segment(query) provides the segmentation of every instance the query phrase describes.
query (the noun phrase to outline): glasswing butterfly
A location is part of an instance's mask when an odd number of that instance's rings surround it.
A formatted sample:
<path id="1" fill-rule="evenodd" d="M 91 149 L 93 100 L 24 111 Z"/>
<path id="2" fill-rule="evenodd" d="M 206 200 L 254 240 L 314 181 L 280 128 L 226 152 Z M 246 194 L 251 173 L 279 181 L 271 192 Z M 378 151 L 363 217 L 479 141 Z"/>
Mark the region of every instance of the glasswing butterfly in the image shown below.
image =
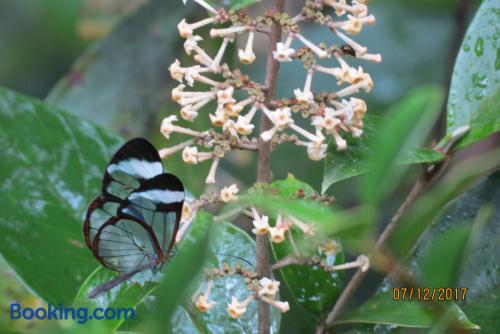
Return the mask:
<path id="1" fill-rule="evenodd" d="M 180 222 L 185 194 L 183 184 L 176 176 L 164 172 L 159 154 L 152 144 L 141 138 L 135 138 L 124 144 L 113 156 L 107 167 L 103 178 L 101 194 L 91 202 L 87 211 L 83 227 L 83 232 L 86 244 L 96 258 L 103 266 L 120 273 L 118 277 L 90 291 L 89 297 L 93 298 L 148 268 L 156 272 L 171 254 Z"/>

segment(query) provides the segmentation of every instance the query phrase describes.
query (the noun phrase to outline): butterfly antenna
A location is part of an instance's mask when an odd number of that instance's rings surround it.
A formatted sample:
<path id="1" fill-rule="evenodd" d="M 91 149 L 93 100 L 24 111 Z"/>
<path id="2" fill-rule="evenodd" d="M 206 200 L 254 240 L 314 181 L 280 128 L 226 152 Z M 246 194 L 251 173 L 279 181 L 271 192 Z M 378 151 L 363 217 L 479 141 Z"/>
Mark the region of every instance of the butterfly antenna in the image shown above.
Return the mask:
<path id="1" fill-rule="evenodd" d="M 253 264 L 249 261 L 241 257 L 236 256 L 228 254 L 220 253 L 216 253 L 216 255 L 220 256 L 224 256 L 229 257 L 243 261 L 250 265 L 252 267 L 254 267 L 254 264 Z"/>
<path id="2" fill-rule="evenodd" d="M 220 256 L 230 257 L 236 259 L 243 261 L 252 267 L 254 267 L 254 264 L 244 258 L 232 255 L 223 253 L 215 253 L 215 255 Z M 180 251 L 172 249 L 169 255 L 170 257 L 174 257 L 178 255 Z"/>

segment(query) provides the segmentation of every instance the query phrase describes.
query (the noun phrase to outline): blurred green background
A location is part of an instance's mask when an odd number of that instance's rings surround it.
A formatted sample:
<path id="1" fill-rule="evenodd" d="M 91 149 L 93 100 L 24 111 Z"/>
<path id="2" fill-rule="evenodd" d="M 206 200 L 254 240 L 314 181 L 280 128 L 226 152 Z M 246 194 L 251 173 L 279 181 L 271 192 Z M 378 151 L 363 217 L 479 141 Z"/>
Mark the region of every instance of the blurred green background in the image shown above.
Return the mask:
<path id="1" fill-rule="evenodd" d="M 197 17 L 200 13 L 186 11 L 181 1 L 171 1 L 169 12 L 147 13 L 127 24 L 143 27 L 143 22 L 149 22 L 147 35 L 120 25 L 148 0 L 0 0 L 0 85 L 42 99 L 49 97 L 48 101 L 116 131 L 126 139 L 139 134 L 152 139 L 159 148 L 166 143 L 159 136 L 159 121 L 167 115 L 178 111 L 169 101 L 169 89 L 173 86 L 166 67 L 175 59 L 184 58 L 175 27 L 182 16 Z M 384 54 L 382 64 L 369 64 L 364 67 L 374 78 L 375 88 L 366 98 L 370 113 L 381 114 L 410 89 L 430 83 L 448 87 L 455 56 L 469 22 L 480 1 L 464 0 L 427 0 L 413 1 L 391 0 L 371 0 L 370 11 L 377 17 L 377 26 L 365 28 L 357 40 L 368 47 L 371 52 Z M 310 162 L 302 153 L 292 166 L 287 159 L 288 155 L 297 153 L 300 149 L 282 146 L 273 157 L 272 165 L 275 178 L 284 178 L 289 171 L 319 190 L 322 179 L 323 163 Z M 0 259 L 0 308 L 7 310 L 9 302 L 16 300 L 27 305 L 41 303 L 24 288 L 4 263 Z M 255 176 L 255 164 L 253 156 L 235 153 L 224 162 L 222 176 L 227 184 L 235 180 L 243 186 L 253 184 Z M 290 95 L 291 89 L 302 86 L 305 74 L 299 66 L 286 64 L 279 79 L 279 95 Z M 355 203 L 355 181 L 346 181 L 335 186 L 331 191 L 337 198 L 338 202 L 347 206 Z M 194 167 L 182 171 L 195 194 L 202 190 L 196 183 L 202 173 Z M 264 54 L 267 49 L 257 50 L 258 60 L 250 69 L 252 76 L 262 79 L 264 71 Z M 8 322 L 1 313 L 0 326 L 15 329 L 28 329 L 34 324 L 27 322 Z M 331 40 L 329 32 L 309 26 L 305 31 L 316 40 Z M 395 194 L 385 209 L 389 213 L 399 204 L 401 195 Z M 380 277 L 367 280 L 366 293 L 378 286 Z M 299 318 L 292 326 L 308 328 L 308 320 Z M 288 0 L 289 10 L 300 7 L 302 1 Z M 316 89 L 329 86 L 327 79 L 314 83 Z M 264 1 L 251 12 L 261 12 L 268 4 Z M 434 132 L 443 134 L 443 119 Z M 171 162 L 171 169 L 179 171 L 178 163 Z M 83 82 L 84 91 L 72 87 Z M 115 101 L 118 96 L 123 96 L 122 105 Z M 399 190 L 403 192 L 408 188 L 404 184 Z M 112 73 L 105 73 L 107 65 Z M 413 178 L 407 177 L 408 186 Z M 135 124 L 130 126 L 132 116 Z M 119 29 L 110 35 L 114 28 Z M 127 49 L 134 52 L 126 54 Z"/>

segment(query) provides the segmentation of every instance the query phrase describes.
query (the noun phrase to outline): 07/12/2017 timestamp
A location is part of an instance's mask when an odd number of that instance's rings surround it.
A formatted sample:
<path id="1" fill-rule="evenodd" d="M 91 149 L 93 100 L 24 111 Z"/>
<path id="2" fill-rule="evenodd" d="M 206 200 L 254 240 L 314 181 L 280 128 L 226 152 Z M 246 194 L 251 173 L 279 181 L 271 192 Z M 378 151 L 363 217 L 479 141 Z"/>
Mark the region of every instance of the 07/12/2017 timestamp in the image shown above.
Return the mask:
<path id="1" fill-rule="evenodd" d="M 446 288 L 438 287 L 440 288 L 402 287 L 393 288 L 393 292 L 392 296 L 394 301 L 440 301 L 444 302 L 461 301 L 465 301 L 468 290 L 468 288 Z"/>

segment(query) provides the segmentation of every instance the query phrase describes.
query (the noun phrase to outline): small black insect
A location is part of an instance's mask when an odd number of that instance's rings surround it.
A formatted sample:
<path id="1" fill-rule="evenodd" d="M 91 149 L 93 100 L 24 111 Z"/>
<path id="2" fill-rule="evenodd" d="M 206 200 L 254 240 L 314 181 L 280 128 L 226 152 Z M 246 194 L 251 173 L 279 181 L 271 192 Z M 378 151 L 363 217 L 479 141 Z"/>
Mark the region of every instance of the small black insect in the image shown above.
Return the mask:
<path id="1" fill-rule="evenodd" d="M 343 54 L 345 54 L 349 55 L 353 57 L 356 57 L 356 53 L 354 49 L 350 45 L 346 44 L 345 44 L 341 46 L 340 49 Z"/>

